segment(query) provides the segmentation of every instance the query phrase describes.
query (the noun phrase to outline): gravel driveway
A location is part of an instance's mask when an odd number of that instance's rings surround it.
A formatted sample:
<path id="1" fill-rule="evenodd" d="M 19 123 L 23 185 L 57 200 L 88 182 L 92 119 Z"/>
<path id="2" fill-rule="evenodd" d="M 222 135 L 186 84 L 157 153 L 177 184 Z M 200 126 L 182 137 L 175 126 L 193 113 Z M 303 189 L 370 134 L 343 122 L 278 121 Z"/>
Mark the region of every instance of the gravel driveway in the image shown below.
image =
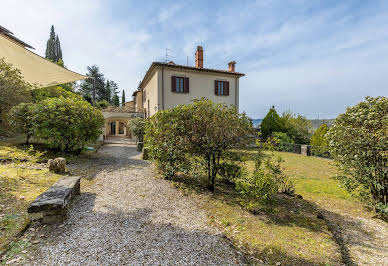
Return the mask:
<path id="1" fill-rule="evenodd" d="M 81 187 L 82 193 L 76 200 L 70 211 L 69 219 L 63 224 L 47 230 L 51 230 L 48 238 L 40 244 L 36 244 L 37 248 L 30 263 L 38 265 L 57 264 L 64 265 L 129 264 L 133 265 L 146 264 L 160 265 L 175 264 L 229 265 L 234 264 L 244 264 L 243 256 L 237 252 L 219 232 L 207 224 L 207 216 L 191 199 L 172 187 L 169 182 L 159 179 L 155 179 L 152 167 L 148 162 L 142 161 L 134 145 L 121 143 L 104 145 L 99 152 L 99 159 L 93 161 L 90 166 L 100 169 L 95 176 L 94 182 L 90 185 Z"/>

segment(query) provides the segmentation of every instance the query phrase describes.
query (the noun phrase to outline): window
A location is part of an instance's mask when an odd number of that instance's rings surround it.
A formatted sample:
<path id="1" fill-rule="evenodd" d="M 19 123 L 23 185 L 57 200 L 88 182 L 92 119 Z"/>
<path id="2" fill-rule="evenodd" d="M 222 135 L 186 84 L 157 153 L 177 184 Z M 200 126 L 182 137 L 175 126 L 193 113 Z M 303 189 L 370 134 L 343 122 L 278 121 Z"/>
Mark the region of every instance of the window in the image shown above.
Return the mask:
<path id="1" fill-rule="evenodd" d="M 171 84 L 171 88 L 172 92 L 183 93 L 189 93 L 189 78 L 186 77 L 182 77 L 172 76 Z"/>
<path id="2" fill-rule="evenodd" d="M 176 92 L 184 92 L 184 78 L 182 77 L 176 77 Z"/>
<path id="3" fill-rule="evenodd" d="M 217 81 L 216 79 L 215 84 L 215 95 L 221 95 L 228 96 L 229 94 L 229 82 L 227 81 Z"/>

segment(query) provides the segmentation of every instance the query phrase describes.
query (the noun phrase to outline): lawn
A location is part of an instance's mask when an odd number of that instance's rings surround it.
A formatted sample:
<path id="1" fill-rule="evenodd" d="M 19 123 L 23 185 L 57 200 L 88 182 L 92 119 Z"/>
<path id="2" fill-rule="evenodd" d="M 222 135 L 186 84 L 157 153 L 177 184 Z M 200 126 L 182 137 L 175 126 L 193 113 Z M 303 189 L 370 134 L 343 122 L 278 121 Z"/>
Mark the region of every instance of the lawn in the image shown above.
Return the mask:
<path id="1" fill-rule="evenodd" d="M 27 147 L 23 148 L 6 143 L 0 143 L 0 158 L 14 161 L 7 161 L 0 164 L 0 251 L 5 248 L 8 243 L 12 241 L 15 236 L 20 231 L 25 228 L 29 221 L 29 217 L 27 211 L 28 206 L 37 196 L 43 192 L 59 179 L 60 175 L 50 173 L 47 168 L 43 165 L 36 163 L 37 158 L 36 153 Z"/>
<path id="2" fill-rule="evenodd" d="M 335 175 L 336 170 L 331 160 L 315 157 L 309 157 L 296 154 L 275 152 L 275 156 L 282 156 L 284 171 L 295 184 L 295 192 L 303 197 L 292 197 L 281 194 L 277 196 L 276 201 L 270 208 L 264 206 L 254 214 L 246 210 L 241 204 L 242 198 L 234 189 L 233 185 L 218 182 L 215 192 L 211 193 L 198 186 L 198 182 L 189 177 L 176 179 L 175 186 L 182 188 L 189 193 L 196 191 L 193 195 L 198 198 L 201 205 L 209 214 L 210 222 L 220 228 L 231 242 L 250 256 L 253 263 L 264 263 L 272 265 L 280 264 L 285 265 L 339 265 L 349 256 L 341 238 L 336 231 L 336 227 L 328 217 L 345 214 L 370 216 L 371 214 L 365 211 L 362 204 L 357 200 L 353 198 L 331 177 Z M 247 161 L 247 167 L 252 173 L 254 166 L 254 161 Z M 256 151 L 249 151 L 250 154 Z"/>

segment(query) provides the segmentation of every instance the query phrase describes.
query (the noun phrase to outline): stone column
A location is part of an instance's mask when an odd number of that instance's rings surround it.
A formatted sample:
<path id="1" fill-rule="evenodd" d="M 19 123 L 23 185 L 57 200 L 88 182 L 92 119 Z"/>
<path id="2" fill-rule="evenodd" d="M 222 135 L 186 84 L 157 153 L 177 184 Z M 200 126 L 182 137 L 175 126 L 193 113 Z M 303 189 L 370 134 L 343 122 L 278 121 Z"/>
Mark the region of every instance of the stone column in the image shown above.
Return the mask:
<path id="1" fill-rule="evenodd" d="M 126 129 L 127 131 L 127 126 L 124 122 L 124 133 L 125 137 L 127 134 Z"/>
<path id="2" fill-rule="evenodd" d="M 116 135 L 119 135 L 119 121 L 116 121 Z"/>

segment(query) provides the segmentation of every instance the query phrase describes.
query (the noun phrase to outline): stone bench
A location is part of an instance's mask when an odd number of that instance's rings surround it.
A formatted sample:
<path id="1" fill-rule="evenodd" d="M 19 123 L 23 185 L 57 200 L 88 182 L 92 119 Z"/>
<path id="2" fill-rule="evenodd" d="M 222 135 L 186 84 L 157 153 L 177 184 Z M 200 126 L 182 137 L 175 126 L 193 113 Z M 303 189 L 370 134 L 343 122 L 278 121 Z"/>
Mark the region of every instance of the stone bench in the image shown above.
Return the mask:
<path id="1" fill-rule="evenodd" d="M 80 177 L 76 176 L 65 176 L 59 180 L 46 191 L 38 196 L 31 204 L 28 208 L 28 213 L 43 213 L 42 223 L 55 223 L 64 221 L 67 217 L 67 212 L 71 199 L 75 196 L 80 194 Z"/>

